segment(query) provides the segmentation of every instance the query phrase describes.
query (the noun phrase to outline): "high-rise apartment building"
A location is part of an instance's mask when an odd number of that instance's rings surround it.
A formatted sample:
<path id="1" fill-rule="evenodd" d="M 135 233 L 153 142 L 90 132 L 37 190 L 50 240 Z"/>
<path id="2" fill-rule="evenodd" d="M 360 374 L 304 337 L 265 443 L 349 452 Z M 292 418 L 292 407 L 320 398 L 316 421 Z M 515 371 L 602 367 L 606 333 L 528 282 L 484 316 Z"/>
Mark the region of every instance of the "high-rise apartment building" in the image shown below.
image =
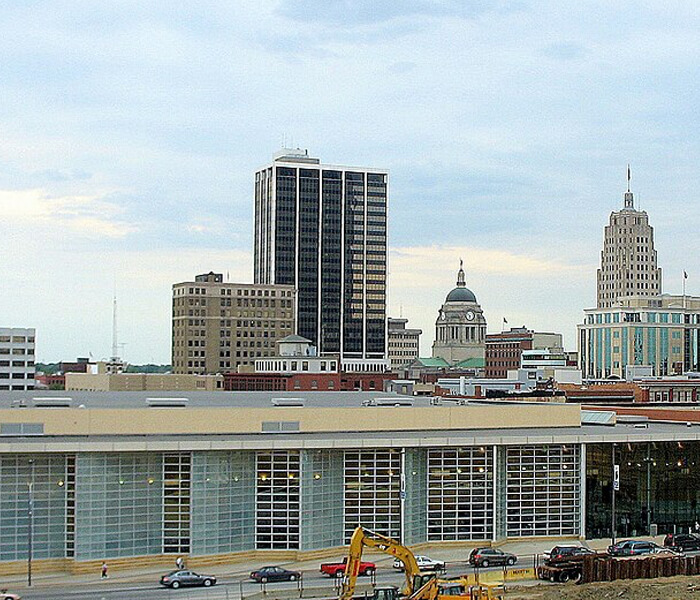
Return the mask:
<path id="1" fill-rule="evenodd" d="M 33 390 L 35 386 L 35 339 L 36 333 L 34 328 L 0 328 L 0 391 L 20 391 Z"/>
<path id="2" fill-rule="evenodd" d="M 211 273 L 195 276 L 195 281 L 173 284 L 172 329 L 172 368 L 174 374 L 201 374 L 237 371 L 240 367 L 252 369 L 256 358 L 276 355 L 276 341 L 293 333 L 295 328 L 295 292 L 293 286 L 244 284 L 223 282 L 223 274 Z"/>
<path id="3" fill-rule="evenodd" d="M 274 156 L 273 161 L 255 173 L 255 223 L 254 282 L 261 285 L 281 284 L 295 287 L 297 291 L 297 333 L 313 342 L 319 353 L 338 353 L 345 359 L 385 359 L 386 350 L 387 203 L 388 175 L 385 170 L 326 165 L 299 149 L 282 151 Z"/>
<path id="4" fill-rule="evenodd" d="M 611 213 L 609 223 L 605 228 L 605 236 L 601 259 L 601 266 L 597 273 L 597 308 L 610 308 L 620 301 L 632 296 L 656 296 L 662 293 L 662 276 L 661 269 L 657 267 L 657 254 L 654 248 L 654 232 L 649 223 L 647 212 L 634 209 L 634 198 L 629 186 L 630 173 L 628 167 L 628 188 L 624 195 L 624 209 Z"/>

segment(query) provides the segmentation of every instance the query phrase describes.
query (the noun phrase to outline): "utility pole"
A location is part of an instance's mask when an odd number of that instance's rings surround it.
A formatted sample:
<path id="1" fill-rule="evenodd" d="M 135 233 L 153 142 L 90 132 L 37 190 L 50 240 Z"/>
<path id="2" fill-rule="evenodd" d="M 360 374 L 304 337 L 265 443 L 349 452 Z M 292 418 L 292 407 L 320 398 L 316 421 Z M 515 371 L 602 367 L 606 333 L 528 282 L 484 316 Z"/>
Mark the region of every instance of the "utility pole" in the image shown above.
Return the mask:
<path id="1" fill-rule="evenodd" d="M 620 483 L 619 470 L 619 466 L 616 462 L 616 444 L 612 443 L 612 466 L 613 470 L 612 493 L 612 520 L 611 542 L 613 546 L 616 542 L 616 493 L 619 489 Z"/>
<path id="2" fill-rule="evenodd" d="M 646 464 L 646 510 L 648 535 L 651 535 L 652 515 L 652 509 L 651 502 L 652 504 L 651 483 L 651 475 L 652 459 L 650 454 L 651 444 L 647 442 L 647 451 L 645 460 Z"/>

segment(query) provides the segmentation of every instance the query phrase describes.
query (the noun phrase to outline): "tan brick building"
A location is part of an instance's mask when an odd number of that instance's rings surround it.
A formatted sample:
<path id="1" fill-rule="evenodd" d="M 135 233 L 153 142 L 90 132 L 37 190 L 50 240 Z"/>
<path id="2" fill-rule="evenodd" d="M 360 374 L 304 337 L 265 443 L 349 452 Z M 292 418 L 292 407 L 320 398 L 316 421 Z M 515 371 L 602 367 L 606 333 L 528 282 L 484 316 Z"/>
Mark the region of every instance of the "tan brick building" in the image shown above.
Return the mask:
<path id="1" fill-rule="evenodd" d="M 295 332 L 295 291 L 294 286 L 233 283 L 223 282 L 223 274 L 210 273 L 196 276 L 194 281 L 174 284 L 172 301 L 172 368 L 174 374 L 198 374 L 227 372 L 252 369 L 256 358 L 276 355 L 276 341 Z"/>

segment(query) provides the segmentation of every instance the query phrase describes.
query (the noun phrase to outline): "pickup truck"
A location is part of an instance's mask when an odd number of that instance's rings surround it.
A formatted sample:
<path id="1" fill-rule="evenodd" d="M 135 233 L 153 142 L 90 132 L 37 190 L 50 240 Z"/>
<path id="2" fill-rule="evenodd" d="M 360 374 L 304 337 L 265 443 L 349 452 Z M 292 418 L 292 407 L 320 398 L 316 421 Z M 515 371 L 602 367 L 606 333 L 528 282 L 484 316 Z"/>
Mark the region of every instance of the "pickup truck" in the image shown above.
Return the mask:
<path id="1" fill-rule="evenodd" d="M 332 563 L 325 563 L 320 565 L 320 572 L 329 576 L 332 577 L 340 578 L 344 576 L 347 559 L 346 557 L 342 562 Z M 358 574 L 370 576 L 376 572 L 376 567 L 375 563 L 362 561 L 360 564 Z"/>

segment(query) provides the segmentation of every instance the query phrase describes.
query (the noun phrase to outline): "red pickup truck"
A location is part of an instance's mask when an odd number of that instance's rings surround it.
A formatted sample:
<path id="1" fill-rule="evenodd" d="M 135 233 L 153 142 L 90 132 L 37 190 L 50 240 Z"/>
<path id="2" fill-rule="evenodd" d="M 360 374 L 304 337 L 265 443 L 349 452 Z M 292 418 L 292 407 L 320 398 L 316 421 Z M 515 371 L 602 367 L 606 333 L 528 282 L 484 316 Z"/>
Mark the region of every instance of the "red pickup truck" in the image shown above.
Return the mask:
<path id="1" fill-rule="evenodd" d="M 334 563 L 325 563 L 320 565 L 320 572 L 329 576 L 339 578 L 344 576 L 347 559 L 346 557 L 342 562 Z M 358 573 L 360 575 L 372 576 L 376 571 L 376 567 L 375 563 L 369 562 L 361 562 Z"/>

